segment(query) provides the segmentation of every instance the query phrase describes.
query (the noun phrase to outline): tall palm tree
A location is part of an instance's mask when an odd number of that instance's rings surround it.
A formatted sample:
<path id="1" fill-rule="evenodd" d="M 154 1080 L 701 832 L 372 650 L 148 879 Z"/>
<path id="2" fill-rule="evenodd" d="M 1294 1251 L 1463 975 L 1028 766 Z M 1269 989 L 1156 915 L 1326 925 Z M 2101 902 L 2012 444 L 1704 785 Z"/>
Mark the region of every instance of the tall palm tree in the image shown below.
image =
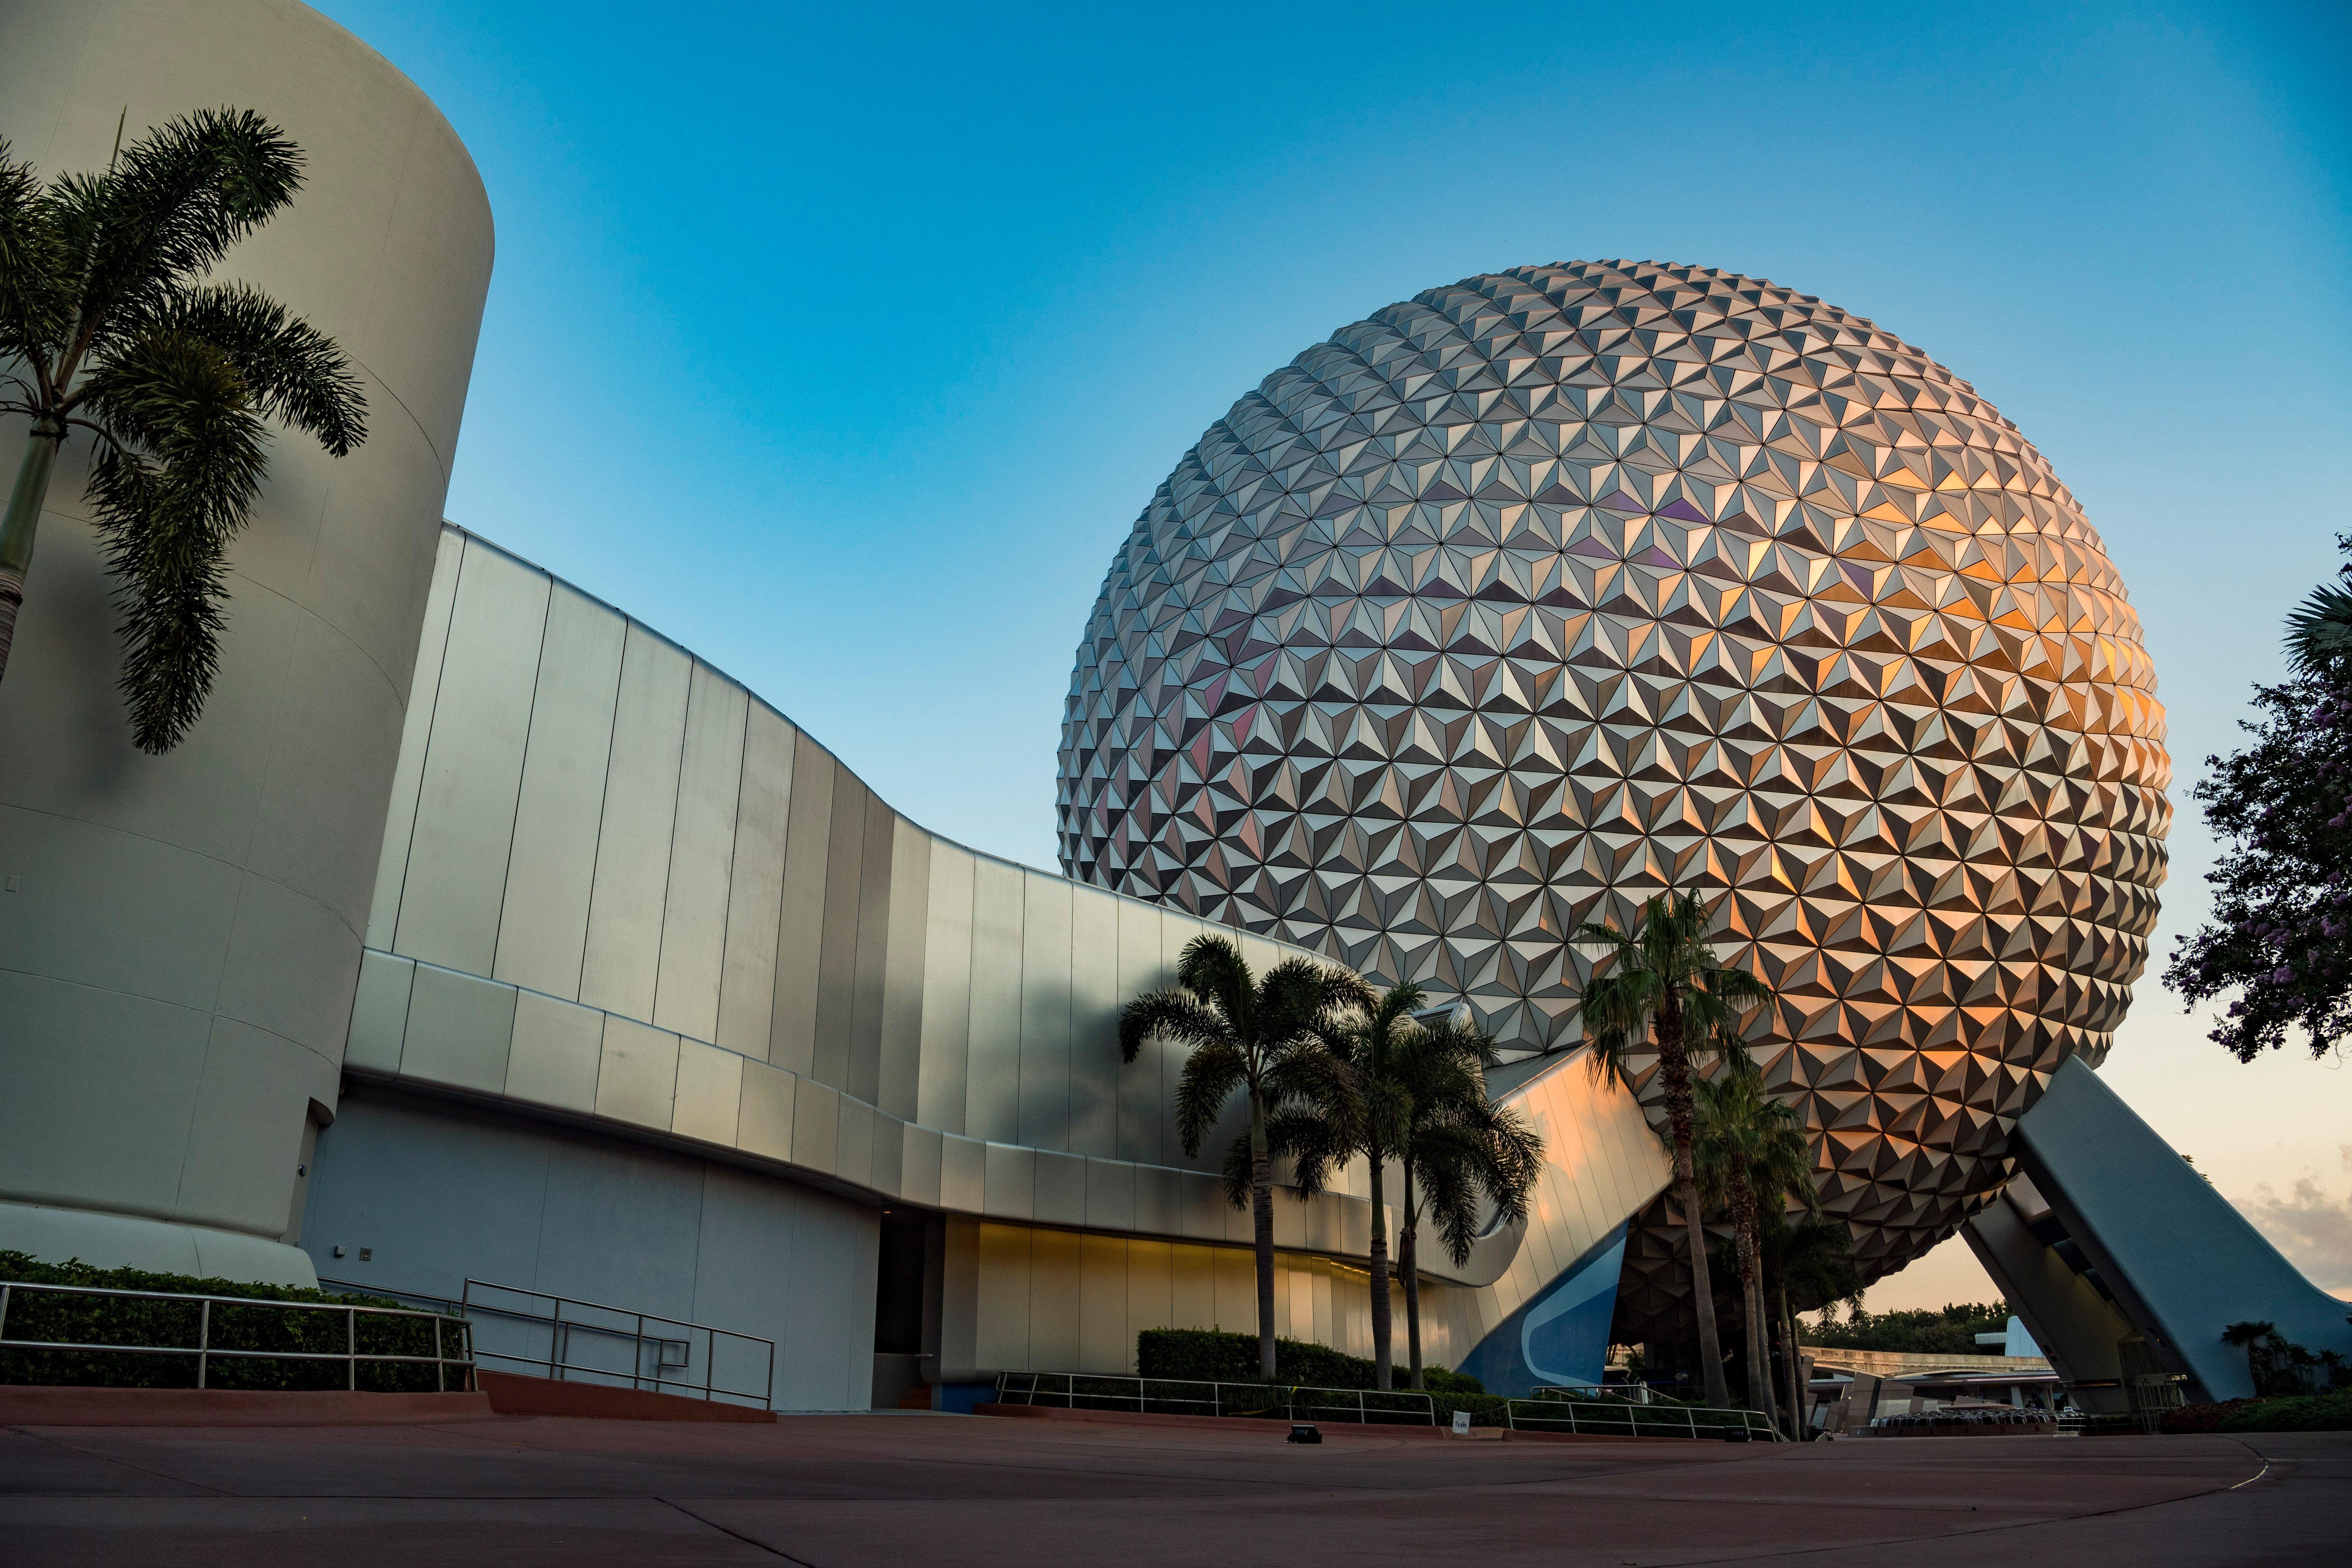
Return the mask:
<path id="1" fill-rule="evenodd" d="M 1633 1056 L 1654 1047 L 1658 1057 L 1673 1155 L 1675 1194 L 1685 1217 L 1703 1374 L 1709 1405 L 1727 1405 L 1703 1223 L 1693 1167 L 1693 1056 L 1701 1049 L 1718 1052 L 1736 1037 L 1736 1022 L 1769 997 L 1769 989 L 1751 973 L 1721 965 L 1707 937 L 1710 912 L 1687 892 L 1650 897 L 1634 931 L 1621 931 L 1613 924 L 1584 922 L 1570 940 L 1595 966 L 1612 965 L 1589 981 L 1582 997 L 1582 1023 L 1591 1048 L 1589 1063 L 1596 1078 L 1613 1076 L 1631 1088 Z"/>
<path id="2" fill-rule="evenodd" d="M 1188 1049 L 1176 1097 L 1178 1129 L 1187 1155 L 1195 1155 L 1235 1091 L 1246 1096 L 1249 1127 L 1229 1152 L 1224 1166 L 1229 1198 L 1253 1211 L 1261 1376 L 1270 1383 L 1276 1376 L 1272 1165 L 1279 1118 L 1305 1142 L 1308 1130 L 1297 1124 L 1350 1103 L 1351 1076 L 1324 1043 L 1336 1014 L 1370 1003 L 1370 988 L 1353 973 L 1303 958 L 1286 959 L 1255 977 L 1234 941 L 1220 934 L 1203 934 L 1188 942 L 1180 954 L 1177 986 L 1137 997 L 1121 1013 L 1120 1041 L 1124 1059 L 1132 1064 L 1148 1040 L 1158 1037 Z"/>
<path id="3" fill-rule="evenodd" d="M 1794 1110 L 1764 1093 L 1761 1075 L 1747 1052 L 1733 1042 L 1723 1051 L 1727 1068 L 1713 1080 L 1695 1084 L 1695 1177 L 1703 1201 L 1727 1208 L 1734 1225 L 1744 1324 L 1749 1406 L 1772 1416 L 1769 1344 L 1760 1274 L 1760 1236 L 1764 1213 L 1785 1213 L 1790 1196 L 1800 1198 L 1809 1209 L 1819 1205 L 1811 1173 L 1811 1148 Z"/>
<path id="4" fill-rule="evenodd" d="M 1424 1387 L 1418 1272 L 1418 1239 L 1423 1218 L 1433 1221 L 1442 1244 L 1457 1266 L 1466 1261 L 1480 1232 L 1488 1224 L 1507 1226 L 1524 1222 L 1545 1161 L 1544 1141 L 1520 1111 L 1489 1100 L 1484 1074 L 1497 1059 L 1494 1038 L 1460 1016 L 1423 1026 L 1402 1039 L 1391 1070 L 1404 1100 L 1404 1115 L 1396 1147 L 1402 1188 L 1399 1257 L 1406 1310 L 1410 1386 Z"/>
<path id="5" fill-rule="evenodd" d="M 46 184 L 0 141 L 0 414 L 28 417 L 31 431 L 0 528 L 0 675 L 4 677 L 53 466 L 66 440 L 87 433 L 96 448 L 87 489 L 117 588 L 125 655 L 121 680 L 138 746 L 154 755 L 174 747 L 200 715 L 217 668 L 226 545 L 244 526 L 266 472 L 269 421 L 299 428 L 340 458 L 365 439 L 364 400 L 348 362 L 333 342 L 248 286 L 204 282 L 232 247 L 289 203 L 301 183 L 302 153 L 276 127 L 250 111 L 222 109 L 176 118 L 118 152 L 104 174 L 63 174 Z"/>
<path id="6" fill-rule="evenodd" d="M 1293 1112 L 1276 1128 L 1275 1145 L 1293 1156 L 1295 1178 L 1303 1193 L 1318 1193 L 1345 1162 L 1360 1154 L 1368 1162 L 1370 1214 L 1370 1300 L 1376 1388 L 1385 1391 L 1393 1387 L 1391 1279 L 1385 1188 L 1386 1163 L 1399 1152 L 1411 1111 L 1411 1097 L 1398 1075 L 1409 1037 L 1422 1031 L 1412 1015 L 1427 1001 L 1423 988 L 1409 982 L 1389 989 L 1368 1007 L 1336 1015 L 1325 1031 L 1326 1044 L 1352 1077 L 1351 1115 L 1320 1104 Z"/>
<path id="7" fill-rule="evenodd" d="M 1795 1312 L 1816 1310 L 1842 1300 L 1859 1311 L 1865 1283 L 1851 1255 L 1851 1233 L 1843 1222 L 1824 1216 L 1817 1209 L 1790 1223 L 1785 1212 L 1765 1210 L 1762 1241 L 1767 1273 L 1774 1287 L 1789 1387 L 1791 1436 L 1803 1439 L 1803 1399 L 1800 1378 L 1801 1352 L 1795 1324 Z"/>

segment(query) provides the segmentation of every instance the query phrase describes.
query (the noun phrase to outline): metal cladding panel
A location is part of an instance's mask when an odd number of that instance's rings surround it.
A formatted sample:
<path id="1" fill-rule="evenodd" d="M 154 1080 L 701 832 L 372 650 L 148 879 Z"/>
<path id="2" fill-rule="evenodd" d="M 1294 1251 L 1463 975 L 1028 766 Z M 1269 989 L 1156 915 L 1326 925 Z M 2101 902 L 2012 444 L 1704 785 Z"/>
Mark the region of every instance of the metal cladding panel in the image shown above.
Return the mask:
<path id="1" fill-rule="evenodd" d="M 1071 1054 L 1072 887 L 1067 881 L 1040 873 L 1023 873 L 1024 914 L 1019 1062 L 1019 1142 L 1034 1149 L 1066 1150 L 1069 1148 Z"/>
<path id="2" fill-rule="evenodd" d="M 484 1094 L 506 1089 L 506 1049 L 515 1035 L 515 993 L 513 987 L 420 963 L 409 995 L 409 1025 L 400 1054 L 400 1073 Z"/>
<path id="3" fill-rule="evenodd" d="M 854 970 L 854 999 L 845 1090 L 871 1104 L 879 1100 L 882 1031 L 889 943 L 896 813 L 868 792 L 859 878 L 858 927 Z"/>
<path id="4" fill-rule="evenodd" d="M 1183 1226 L 1181 1174 L 1173 1169 L 1163 1165 L 1144 1164 L 1136 1166 L 1135 1226 L 1139 1231 L 1167 1236 L 1182 1235 Z"/>
<path id="5" fill-rule="evenodd" d="M 855 1015 L 857 931 L 862 898 L 861 865 L 866 843 L 866 817 L 873 798 L 867 788 L 844 767 L 835 769 L 817 990 L 814 1054 L 810 1076 L 837 1089 L 845 1089 Z"/>
<path id="6" fill-rule="evenodd" d="M 744 1064 L 736 1146 L 744 1152 L 782 1161 L 792 1161 L 795 1111 L 795 1091 L 800 1080 L 793 1073 L 749 1058 Z"/>
<path id="7" fill-rule="evenodd" d="M 966 1129 L 975 858 L 962 847 L 937 840 L 931 843 L 920 1017 L 920 1057 L 915 1121 L 946 1133 L 961 1133 Z"/>
<path id="8" fill-rule="evenodd" d="M 984 1369 L 1031 1370 L 1031 1304 L 1030 1256 L 1034 1233 L 1025 1226 L 983 1224 L 978 1226 L 977 1293 L 974 1341 L 975 1366 Z"/>
<path id="9" fill-rule="evenodd" d="M 982 1212 L 992 1217 L 1029 1220 L 1034 1216 L 1036 1163 L 1040 1156 L 1032 1149 L 1013 1144 L 991 1142 L 985 1145 L 985 1190 Z"/>
<path id="10" fill-rule="evenodd" d="M 503 1092 L 508 1099 L 582 1114 L 593 1113 L 602 1052 L 604 1015 L 530 991 L 517 992 L 512 1039 Z"/>
<path id="11" fill-rule="evenodd" d="M 441 684 L 425 757 L 394 947 L 406 955 L 479 975 L 492 969 L 533 689 L 548 605 L 550 579 L 494 551 L 469 546 L 461 565 Z"/>
<path id="12" fill-rule="evenodd" d="M 1031 1233 L 1029 1369 L 1080 1366 L 1082 1354 L 1080 1309 L 1081 1237 L 1066 1232 L 1041 1230 Z"/>
<path id="13" fill-rule="evenodd" d="M 1157 1050 L 1159 1076 L 1157 1105 L 1162 1126 L 1161 1140 L 1164 1163 L 1188 1171 L 1203 1168 L 1203 1155 L 1221 1160 L 1223 1149 L 1212 1137 L 1199 1151 L 1185 1152 L 1173 1110 L 1188 1053 L 1173 1044 L 1155 1041 L 1150 1048 Z M 1163 912 L 1161 933 L 1162 964 L 1173 985 L 1185 944 L 1205 933 L 1207 927 L 1196 918 L 1171 910 Z"/>
<path id="14" fill-rule="evenodd" d="M 743 773 L 749 697 L 741 687 L 698 662 L 690 679 L 661 938 L 653 1022 L 706 1042 L 716 1037 L 740 793 Z"/>
<path id="15" fill-rule="evenodd" d="M 835 1173 L 838 1153 L 842 1103 L 837 1090 L 816 1080 L 803 1079 L 795 1092 L 793 1135 L 794 1163 L 824 1174 Z"/>
<path id="16" fill-rule="evenodd" d="M 677 1135 L 732 1149 L 737 1146 L 745 1062 L 741 1057 L 688 1038 L 680 1043 L 675 1102 L 670 1131 Z"/>
<path id="17" fill-rule="evenodd" d="M 687 654 L 633 623 L 625 647 L 579 997 L 583 1004 L 640 1020 L 652 1019 L 691 668 Z"/>
<path id="18" fill-rule="evenodd" d="M 1171 1326 L 1184 1329 L 1213 1329 L 1226 1326 L 1217 1316 L 1213 1258 L 1216 1248 L 1179 1243 L 1171 1246 Z M 1245 1323 L 1236 1321 L 1236 1332 L 1255 1324 L 1255 1310 Z"/>
<path id="19" fill-rule="evenodd" d="M 676 1035 L 609 1014 L 605 1018 L 595 1107 L 597 1116 L 627 1121 L 667 1132 L 671 1125 L 680 1043 Z"/>
<path id="20" fill-rule="evenodd" d="M 627 622 L 618 613 L 559 583 L 552 591 L 535 686 L 494 975 L 501 980 L 569 1000 L 578 998 Z"/>
<path id="21" fill-rule="evenodd" d="M 1019 1137 L 1023 947 L 1023 875 L 1020 868 L 990 859 L 975 859 L 974 869 L 967 1100 L 964 1132 L 974 1137 L 1010 1142 Z"/>
<path id="22" fill-rule="evenodd" d="M 1156 1038 L 1143 1042 L 1134 1063 L 1121 1062 L 1117 1081 L 1118 1157 L 1150 1165 L 1163 1161 L 1162 1137 L 1168 1116 L 1160 1058 L 1166 1047 Z M 1122 1003 L 1174 984 L 1161 953 L 1160 910 L 1137 901 L 1121 900 L 1117 906 L 1119 923 L 1118 994 Z"/>
<path id="23" fill-rule="evenodd" d="M 1032 1217 L 1038 1222 L 1076 1227 L 1087 1224 L 1087 1162 L 1079 1155 L 1036 1150 L 1033 1153 L 1034 1189 Z"/>
<path id="24" fill-rule="evenodd" d="M 1118 1150 L 1118 1104 L 1121 1065 L 1118 1037 L 1118 1016 L 1124 999 L 1118 989 L 1119 899 L 1073 884 L 1071 890 L 1072 946 L 1069 1066 L 1070 1148 L 1074 1152 L 1098 1157 L 1115 1157 Z"/>
<path id="25" fill-rule="evenodd" d="M 982 1212 L 986 1199 L 986 1163 L 988 1144 L 979 1140 L 954 1134 L 941 1135 L 940 1205 L 971 1215 Z"/>
<path id="26" fill-rule="evenodd" d="M 922 1052 L 929 901 L 931 892 L 930 862 L 933 840 L 928 833 L 893 813 L 887 955 L 884 974 L 877 1109 L 903 1121 L 913 1121 L 918 1113 Z"/>
<path id="27" fill-rule="evenodd" d="M 415 963 L 373 950 L 364 950 L 355 994 L 354 1008 L 344 1057 L 345 1066 L 392 1073 L 399 1071 Z"/>
<path id="28" fill-rule="evenodd" d="M 765 1061 L 769 1053 L 776 980 L 776 960 L 796 730 L 772 710 L 756 700 L 749 706 L 730 892 L 716 1043 L 750 1058 Z"/>
<path id="29" fill-rule="evenodd" d="M 1132 1239 L 1127 1245 L 1128 1279 L 1127 1295 L 1128 1326 L 1124 1342 L 1130 1354 L 1136 1350 L 1138 1335 L 1144 1330 L 1175 1326 L 1172 1245 L 1163 1240 Z"/>
<path id="30" fill-rule="evenodd" d="M 388 810 L 386 827 L 367 926 L 366 942 L 371 948 L 388 951 L 393 947 L 429 739 L 467 536 L 446 525 L 441 530 Z"/>
<path id="31" fill-rule="evenodd" d="M 942 1167 L 942 1135 L 935 1130 L 909 1123 L 904 1130 L 900 1185 L 900 1194 L 907 1201 L 929 1206 L 943 1206 Z"/>
<path id="32" fill-rule="evenodd" d="M 898 1118 L 877 1110 L 870 1112 L 872 1126 L 872 1164 L 867 1184 L 875 1191 L 889 1198 L 905 1197 L 904 1178 L 905 1146 L 909 1130 L 905 1122 Z"/>
<path id="33" fill-rule="evenodd" d="M 875 1114 L 870 1105 L 846 1095 L 839 1096 L 839 1124 L 834 1173 L 843 1180 L 863 1185 L 871 1185 L 871 1160 L 874 1144 Z"/>
<path id="34" fill-rule="evenodd" d="M 772 1064 L 805 1076 L 813 1070 L 835 767 L 834 758 L 803 731 L 796 739 L 776 952 L 774 994 L 768 1058 Z"/>
<path id="35" fill-rule="evenodd" d="M 1088 1227 L 1130 1233 L 1137 1228 L 1137 1167 L 1116 1160 L 1088 1159 L 1086 1163 L 1086 1211 L 1084 1222 Z"/>
<path id="36" fill-rule="evenodd" d="M 1129 1328 L 1128 1294 L 1128 1243 L 1121 1237 L 1090 1235 L 1080 1237 L 1078 1314 L 1079 1325 L 1078 1370 L 1122 1376 L 1132 1371 L 1136 1352 L 1135 1335 Z"/>

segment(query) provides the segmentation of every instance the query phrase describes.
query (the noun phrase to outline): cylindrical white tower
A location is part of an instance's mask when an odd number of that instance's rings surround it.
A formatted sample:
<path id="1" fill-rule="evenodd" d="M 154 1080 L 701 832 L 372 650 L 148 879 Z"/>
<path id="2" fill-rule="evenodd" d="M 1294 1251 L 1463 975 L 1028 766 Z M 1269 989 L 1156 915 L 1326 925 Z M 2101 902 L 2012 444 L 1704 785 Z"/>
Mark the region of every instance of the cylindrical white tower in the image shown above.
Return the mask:
<path id="1" fill-rule="evenodd" d="M 311 1265 L 295 1247 L 309 1136 L 333 1110 L 367 910 L 494 245 L 487 196 L 465 148 L 432 103 L 387 62 L 343 29 L 291 0 L 116 0 L 107 5 L 0 0 L 0 135 L 45 175 L 103 168 L 125 112 L 127 140 L 180 112 L 225 105 L 254 110 L 281 126 L 307 154 L 307 184 L 289 209 L 232 255 L 224 271 L 271 295 L 340 342 L 363 379 L 371 437 L 341 461 L 297 434 L 275 442 L 268 484 L 234 552 L 221 668 L 203 719 L 178 750 L 159 760 L 134 750 L 115 687 L 120 664 L 107 578 L 82 499 L 86 442 L 69 442 L 51 487 L 0 711 L 0 1248 L 246 1279 L 308 1282 Z M 13 473 L 25 436 L 20 421 L 0 429 L 0 463 Z"/>

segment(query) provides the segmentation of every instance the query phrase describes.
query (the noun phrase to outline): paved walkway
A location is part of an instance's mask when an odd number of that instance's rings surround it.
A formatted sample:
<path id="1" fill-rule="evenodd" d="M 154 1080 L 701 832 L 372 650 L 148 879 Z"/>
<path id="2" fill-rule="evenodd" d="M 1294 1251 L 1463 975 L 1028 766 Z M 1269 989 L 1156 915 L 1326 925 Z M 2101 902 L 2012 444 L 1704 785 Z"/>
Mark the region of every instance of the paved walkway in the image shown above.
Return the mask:
<path id="1" fill-rule="evenodd" d="M 1284 1445 L 1275 1430 L 1208 1431 L 912 1415 L 792 1417 L 764 1427 L 499 1416 L 404 1426 L 188 1428 L 0 1427 L 0 1561 L 11 1564 L 334 1564 L 336 1568 L 419 1568 L 419 1564 L 887 1564 L 892 1568 L 1082 1562 L 1125 1567 L 1428 1562 L 1483 1567 L 1806 1562 L 1900 1567 L 2116 1563 L 2144 1568 L 2339 1563 L 2352 1528 L 2352 1435 L 2080 1439 L 2042 1437 L 1885 1440 L 1780 1447 L 1664 1443 L 1558 1445 L 1412 1440 L 1336 1430 L 1320 1448 Z"/>

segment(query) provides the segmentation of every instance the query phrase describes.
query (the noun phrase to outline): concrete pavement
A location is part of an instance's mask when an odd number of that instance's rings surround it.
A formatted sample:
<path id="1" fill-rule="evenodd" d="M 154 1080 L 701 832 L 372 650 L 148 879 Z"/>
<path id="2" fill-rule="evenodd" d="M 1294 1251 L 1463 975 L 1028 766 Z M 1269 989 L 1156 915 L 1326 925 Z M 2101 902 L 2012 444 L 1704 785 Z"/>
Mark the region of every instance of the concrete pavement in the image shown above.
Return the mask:
<path id="1" fill-rule="evenodd" d="M 2339 1562 L 2352 1522 L 2352 1434 L 2099 1439 L 1984 1438 L 1805 1445 L 1442 1443 L 1329 1427 L 1319 1448 L 1282 1444 L 1279 1427 L 1212 1431 L 911 1415 L 795 1416 L 764 1426 L 493 1416 L 399 1426 L 0 1427 L 0 1561 L 12 1565 L 160 1563 L 417 1568 L 420 1563 L 951 1565 L 1104 1561 L 1121 1568 L 1422 1560 L 1505 1566 L 1791 1562 L 1895 1565 L 2129 1562 L 2138 1568 Z"/>

